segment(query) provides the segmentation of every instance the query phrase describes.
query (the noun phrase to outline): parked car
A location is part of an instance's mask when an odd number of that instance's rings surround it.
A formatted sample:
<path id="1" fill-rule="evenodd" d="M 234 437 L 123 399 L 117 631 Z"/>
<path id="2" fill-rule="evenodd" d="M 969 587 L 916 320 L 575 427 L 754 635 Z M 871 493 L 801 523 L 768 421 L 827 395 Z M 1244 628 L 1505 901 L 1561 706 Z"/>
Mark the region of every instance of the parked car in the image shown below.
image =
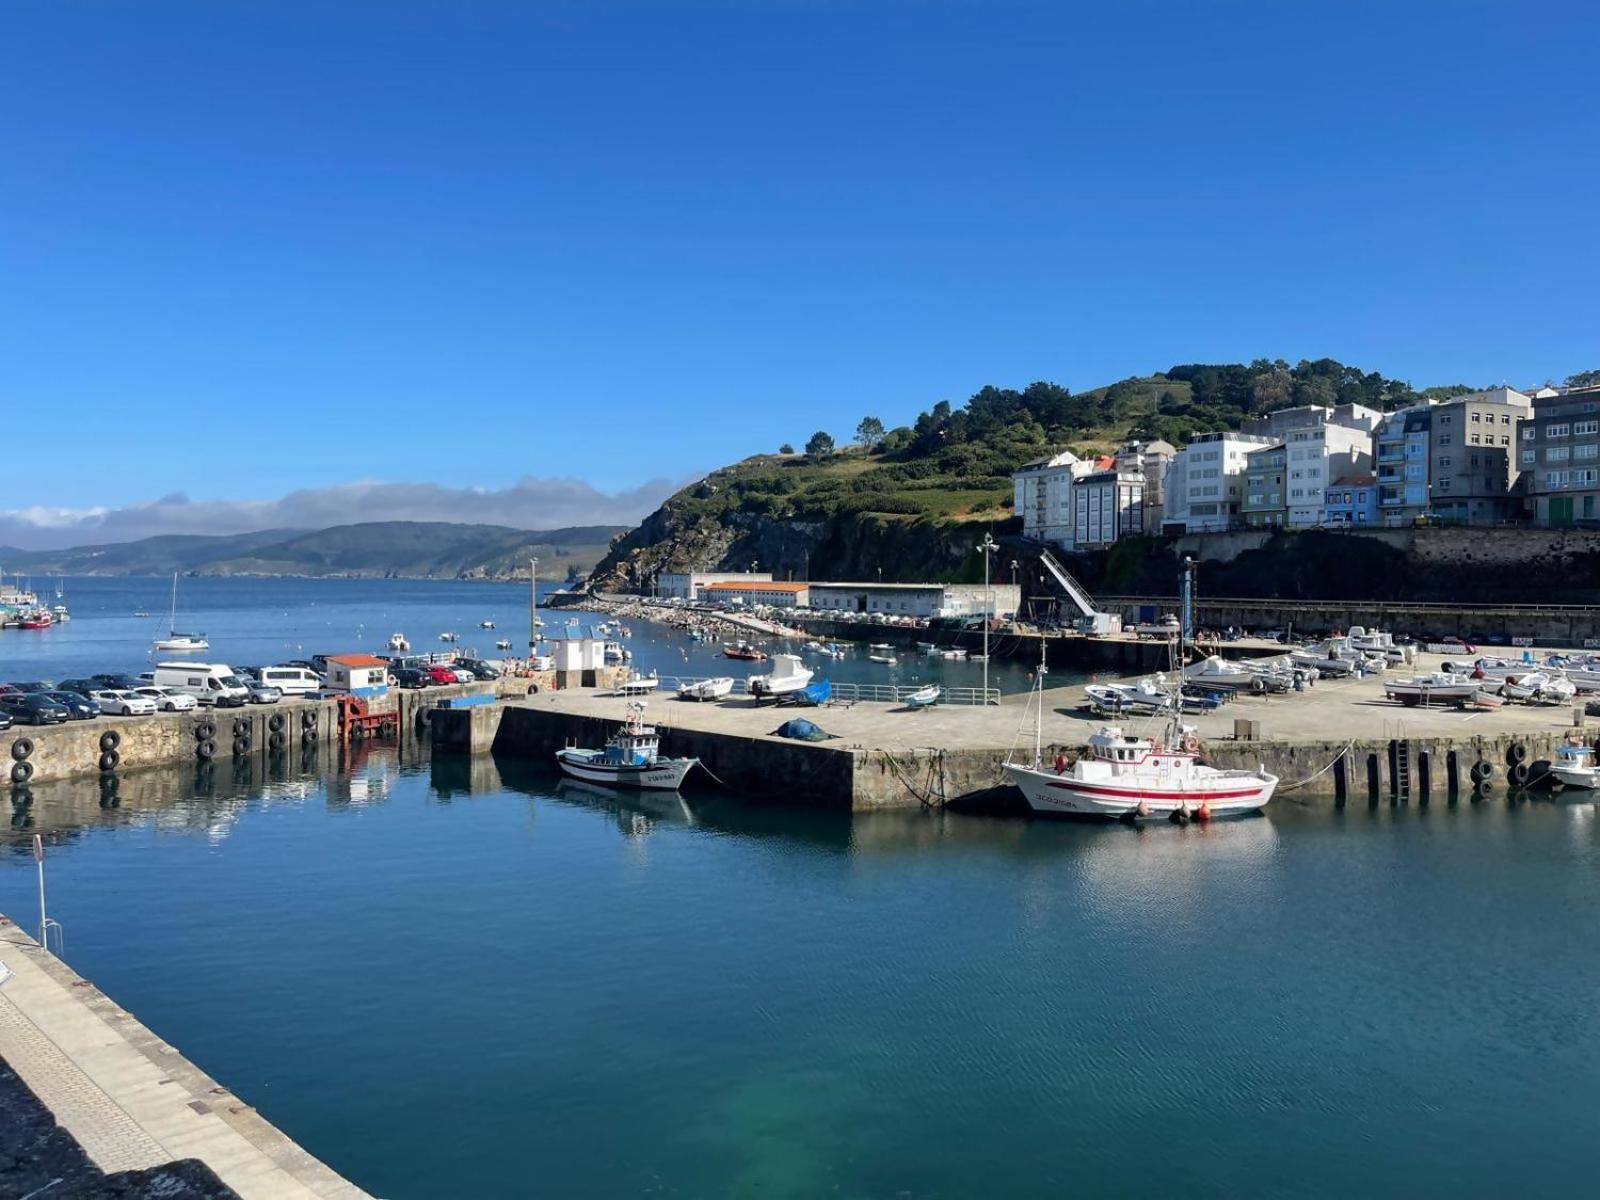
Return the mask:
<path id="1" fill-rule="evenodd" d="M 136 691 L 103 689 L 89 693 L 89 698 L 98 703 L 103 714 L 131 716 L 154 715 L 157 710 L 156 702 L 151 697 L 139 695 Z"/>
<path id="2" fill-rule="evenodd" d="M 245 676 L 240 679 L 248 691 L 248 703 L 262 705 L 278 703 L 284 697 L 281 689 L 275 685 L 263 683 L 255 677 Z"/>
<path id="3" fill-rule="evenodd" d="M 408 667 L 392 669 L 391 673 L 396 687 L 419 689 L 428 686 L 432 680 L 420 669 Z"/>
<path id="4" fill-rule="evenodd" d="M 150 699 L 160 711 L 171 712 L 190 711 L 198 707 L 198 702 L 194 696 L 171 687 L 162 687 L 146 684 L 131 690 L 137 695 Z"/>
<path id="5" fill-rule="evenodd" d="M 13 716 L 9 713 L 0 708 L 0 731 L 10 728 L 14 721 Z"/>
<path id="6" fill-rule="evenodd" d="M 464 659 L 457 662 L 456 666 L 470 672 L 475 680 L 494 680 L 500 678 L 501 672 L 491 664 L 479 659 Z"/>
<path id="7" fill-rule="evenodd" d="M 0 708 L 9 713 L 16 722 L 38 725 L 63 724 L 73 718 L 70 710 L 64 705 L 41 693 L 13 693 L 0 697 Z"/>
<path id="8" fill-rule="evenodd" d="M 475 672 L 458 663 L 448 668 L 451 672 L 455 683 L 462 684 L 475 682 L 477 678 Z"/>
<path id="9" fill-rule="evenodd" d="M 44 680 L 33 680 L 31 681 L 14 681 L 13 686 L 23 693 L 50 692 L 56 690 L 56 686 L 52 681 Z"/>
<path id="10" fill-rule="evenodd" d="M 67 679 L 60 682 L 57 686 L 56 690 L 72 692 L 86 696 L 92 696 L 95 691 L 109 689 L 110 685 L 90 679 Z"/>
<path id="11" fill-rule="evenodd" d="M 140 675 L 124 673 L 102 673 L 89 676 L 89 681 L 97 688 L 116 690 L 132 690 L 148 684 L 153 676 L 150 672 Z M 76 687 L 67 690 L 81 690 Z M 61 687 L 67 688 L 64 682 Z"/>
<path id="12" fill-rule="evenodd" d="M 422 668 L 423 673 L 436 685 L 450 685 L 458 682 L 455 671 L 450 667 L 434 664 Z"/>
<path id="13" fill-rule="evenodd" d="M 0 697 L 19 695 L 23 694 L 21 689 L 12 684 L 6 683 L 0 683 Z"/>
<path id="14" fill-rule="evenodd" d="M 102 716 L 102 711 L 97 701 L 74 692 L 51 690 L 34 693 L 54 700 L 67 708 L 73 720 L 85 720 Z"/>

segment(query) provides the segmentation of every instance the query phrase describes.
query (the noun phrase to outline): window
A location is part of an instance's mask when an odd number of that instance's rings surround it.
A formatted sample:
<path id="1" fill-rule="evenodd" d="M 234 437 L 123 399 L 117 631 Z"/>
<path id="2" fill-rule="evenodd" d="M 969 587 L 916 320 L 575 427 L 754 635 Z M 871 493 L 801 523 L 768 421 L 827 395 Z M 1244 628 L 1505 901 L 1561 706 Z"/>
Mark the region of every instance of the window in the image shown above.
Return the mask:
<path id="1" fill-rule="evenodd" d="M 1481 414 L 1475 411 L 1471 413 L 1471 419 L 1472 423 L 1479 423 L 1481 419 Z M 1492 415 L 1490 419 L 1492 422 Z"/>
<path id="2" fill-rule="evenodd" d="M 1510 435 L 1501 435 L 1500 440 L 1500 444 L 1503 446 L 1509 446 L 1510 442 Z"/>
<path id="3" fill-rule="evenodd" d="M 1594 485 L 1600 477 L 1600 469 L 1594 468 L 1584 468 L 1572 472 L 1572 479 L 1575 484 L 1586 485 Z"/>
<path id="4" fill-rule="evenodd" d="M 1480 435 L 1477 433 L 1473 433 L 1470 438 L 1471 444 L 1480 444 Z"/>
<path id="5" fill-rule="evenodd" d="M 1566 438 L 1569 433 L 1569 425 L 1565 423 L 1551 424 L 1546 427 L 1546 438 L 1551 439 Z"/>
<path id="6" fill-rule="evenodd" d="M 1588 436 L 1600 432 L 1600 421 L 1590 420 L 1574 422 L 1572 427 L 1574 436 Z"/>
<path id="7" fill-rule="evenodd" d="M 1568 461 L 1570 454 L 1570 448 L 1566 446 L 1551 446 L 1545 452 L 1545 461 L 1549 463 L 1564 462 Z"/>
<path id="8" fill-rule="evenodd" d="M 1451 436 L 1447 434 L 1445 435 L 1441 435 L 1438 439 L 1438 446 L 1443 447 L 1451 445 Z"/>
<path id="9" fill-rule="evenodd" d="M 1441 468 L 1448 468 L 1453 464 L 1453 459 L 1447 456 L 1445 457 L 1441 457 L 1438 461 L 1438 466 Z"/>
<path id="10" fill-rule="evenodd" d="M 1440 491 L 1449 491 L 1451 487 L 1451 481 L 1448 479 L 1442 479 L 1435 485 L 1435 490 Z"/>
<path id="11" fill-rule="evenodd" d="M 1525 449 L 1521 451 L 1520 459 L 1521 464 L 1525 466 L 1534 465 L 1536 461 L 1536 451 L 1529 449 Z"/>
<path id="12" fill-rule="evenodd" d="M 1600 444 L 1590 443 L 1577 445 L 1572 448 L 1572 455 L 1575 460 L 1592 459 L 1600 457 Z"/>
<path id="13" fill-rule="evenodd" d="M 1563 479 L 1563 472 L 1557 471 L 1546 471 L 1544 479 L 1546 488 L 1555 488 L 1561 486 Z"/>
<path id="14" fill-rule="evenodd" d="M 1522 426 L 1521 435 L 1522 440 L 1534 440 L 1537 433 L 1536 427 L 1531 424 Z"/>
<path id="15" fill-rule="evenodd" d="M 1474 454 L 1469 457 L 1469 462 L 1471 466 L 1476 467 L 1480 465 L 1480 455 Z"/>
<path id="16" fill-rule="evenodd" d="M 1510 413 L 1506 414 L 1502 414 L 1500 419 L 1502 425 L 1510 425 Z"/>

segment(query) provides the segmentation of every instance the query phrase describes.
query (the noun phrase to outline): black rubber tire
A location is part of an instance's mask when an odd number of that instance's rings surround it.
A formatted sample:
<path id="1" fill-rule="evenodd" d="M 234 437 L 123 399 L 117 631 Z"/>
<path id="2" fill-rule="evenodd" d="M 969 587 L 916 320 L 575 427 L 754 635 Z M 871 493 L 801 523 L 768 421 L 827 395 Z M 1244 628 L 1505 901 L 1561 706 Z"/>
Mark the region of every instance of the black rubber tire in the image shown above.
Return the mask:
<path id="1" fill-rule="evenodd" d="M 1257 694 L 1264 693 L 1267 689 L 1266 683 L 1263 679 L 1255 678 L 1250 682 L 1250 691 Z"/>
<path id="2" fill-rule="evenodd" d="M 244 737 L 248 737 L 251 731 L 249 718 L 239 717 L 233 721 L 233 734 L 235 738 Z"/>
<path id="3" fill-rule="evenodd" d="M 235 757 L 241 757 L 249 753 L 251 746 L 250 739 L 246 736 L 241 734 L 233 739 L 232 746 L 233 753 Z"/>
<path id="4" fill-rule="evenodd" d="M 197 755 L 200 760 L 209 760 L 213 758 L 217 749 L 215 741 L 210 739 L 206 739 L 198 743 L 197 748 Z"/>
<path id="5" fill-rule="evenodd" d="M 1469 772 L 1469 777 L 1474 784 L 1485 782 L 1493 777 L 1494 771 L 1493 763 L 1481 760 L 1472 765 Z"/>
<path id="6" fill-rule="evenodd" d="M 268 728 L 271 733 L 281 733 L 285 725 L 285 718 L 283 713 L 273 713 L 268 720 Z"/>
<path id="7" fill-rule="evenodd" d="M 269 735 L 268 744 L 270 749 L 276 751 L 280 751 L 285 747 L 287 740 L 286 735 L 281 731 L 274 731 Z"/>
<path id="8" fill-rule="evenodd" d="M 108 749 L 101 754 L 98 762 L 99 770 L 103 773 L 108 773 L 114 771 L 120 763 L 120 754 L 114 749 Z"/>
<path id="9" fill-rule="evenodd" d="M 431 726 L 433 712 L 431 708 L 422 707 L 417 710 L 415 719 L 419 728 L 425 729 Z"/>
<path id="10" fill-rule="evenodd" d="M 23 810 L 32 806 L 34 798 L 31 788 L 22 786 L 11 789 L 11 803 L 14 809 Z"/>
<path id="11" fill-rule="evenodd" d="M 538 683 L 532 683 L 528 685 L 526 692 L 527 695 L 535 695 L 540 693 L 540 687 Z"/>
<path id="12" fill-rule="evenodd" d="M 34 771 L 33 763 L 21 760 L 13 763 L 10 774 L 11 783 L 20 785 L 26 783 L 32 778 Z"/>
<path id="13" fill-rule="evenodd" d="M 318 721 L 318 715 L 316 711 L 312 710 L 308 710 L 302 713 L 301 724 L 303 730 L 313 730 L 317 727 Z"/>
<path id="14" fill-rule="evenodd" d="M 26 736 L 15 739 L 12 743 L 10 752 L 13 760 L 20 762 L 29 758 L 34 751 L 34 742 Z"/>
<path id="15" fill-rule="evenodd" d="M 1527 751 L 1525 745 L 1521 743 L 1513 743 L 1506 749 L 1506 761 L 1508 766 L 1513 766 L 1525 762 L 1527 758 Z"/>
<path id="16" fill-rule="evenodd" d="M 1518 762 L 1513 764 L 1508 768 L 1507 775 L 1508 782 L 1511 786 L 1519 788 L 1526 786 L 1530 775 L 1530 770 L 1527 762 Z"/>
<path id="17" fill-rule="evenodd" d="M 206 741 L 214 738 L 216 731 L 216 727 L 214 722 L 210 720 L 204 720 L 197 725 L 195 729 L 195 736 L 198 741 Z"/>
<path id="18" fill-rule="evenodd" d="M 121 734 L 114 730 L 109 730 L 102 734 L 99 740 L 99 747 L 104 752 L 113 752 L 119 749 L 121 741 Z"/>
<path id="19" fill-rule="evenodd" d="M 315 745 L 318 740 L 318 734 L 315 728 L 307 728 L 302 731 L 301 740 L 302 747 L 310 747 Z"/>

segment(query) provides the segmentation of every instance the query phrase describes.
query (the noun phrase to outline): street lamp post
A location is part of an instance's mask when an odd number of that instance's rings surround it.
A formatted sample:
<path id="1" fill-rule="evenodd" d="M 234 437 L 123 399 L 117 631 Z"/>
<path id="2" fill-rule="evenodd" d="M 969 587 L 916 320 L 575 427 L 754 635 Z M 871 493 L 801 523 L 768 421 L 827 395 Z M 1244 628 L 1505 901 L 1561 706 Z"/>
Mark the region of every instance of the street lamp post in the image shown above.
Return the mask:
<path id="1" fill-rule="evenodd" d="M 983 701 L 986 706 L 988 702 L 989 666 L 989 632 L 993 614 L 991 579 L 991 554 L 1000 547 L 987 532 L 979 548 L 984 553 L 985 573 L 985 592 L 986 598 L 983 631 Z"/>

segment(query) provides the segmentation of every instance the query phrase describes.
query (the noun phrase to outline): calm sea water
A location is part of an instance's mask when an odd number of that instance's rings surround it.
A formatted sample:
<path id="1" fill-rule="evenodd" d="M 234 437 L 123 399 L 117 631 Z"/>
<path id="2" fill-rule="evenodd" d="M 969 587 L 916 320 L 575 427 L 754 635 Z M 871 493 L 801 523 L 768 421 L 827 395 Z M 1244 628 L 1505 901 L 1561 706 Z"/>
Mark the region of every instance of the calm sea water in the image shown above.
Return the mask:
<path id="1" fill-rule="evenodd" d="M 496 640 L 506 639 L 522 654 L 529 634 L 527 585 L 452 581 L 253 579 L 194 578 L 180 580 L 178 629 L 205 632 L 212 648 L 191 658 L 243 666 L 306 658 L 312 654 L 383 650 L 392 632 L 405 633 L 416 652 L 450 649 L 437 635 L 454 631 L 461 638 L 454 648 L 475 650 L 484 658 L 497 659 Z M 0 681 L 74 678 L 107 671 L 144 671 L 156 660 L 182 657 L 153 651 L 152 642 L 169 628 L 171 578 L 81 578 L 62 581 L 72 620 L 44 631 L 0 630 Z M 717 649 L 693 642 L 658 624 L 635 621 L 629 645 L 638 667 L 668 675 L 746 675 L 769 668 L 726 660 Z M 838 681 L 977 686 L 983 681 L 982 665 L 909 656 L 892 668 L 867 662 L 865 647 L 857 647 L 843 660 L 810 659 L 821 674 Z M 992 662 L 990 684 L 1012 693 L 1029 688 L 1028 664 Z M 42 601 L 54 603 L 54 581 L 34 581 Z M 551 632 L 570 616 L 594 616 L 567 611 L 558 616 L 542 613 Z M 800 648 L 769 642 L 769 650 Z M 493 621 L 493 631 L 479 628 L 482 621 Z"/>
<path id="2" fill-rule="evenodd" d="M 377 750 L 327 776 L 227 766 L 129 775 L 114 806 L 92 786 L 44 788 L 0 840 L 0 909 L 28 924 L 35 912 L 28 825 L 46 832 L 50 889 L 70 962 L 309 1148 L 380 1196 L 885 1196 L 1578 1194 L 1590 1187 L 1600 1131 L 1600 930 L 1594 809 L 1587 805 L 1490 801 L 1367 811 L 1276 804 L 1270 817 L 1203 828 L 1128 829 L 918 813 L 846 818 L 692 794 L 637 804 L 562 782 L 534 766 L 451 760 L 405 767 Z"/>

